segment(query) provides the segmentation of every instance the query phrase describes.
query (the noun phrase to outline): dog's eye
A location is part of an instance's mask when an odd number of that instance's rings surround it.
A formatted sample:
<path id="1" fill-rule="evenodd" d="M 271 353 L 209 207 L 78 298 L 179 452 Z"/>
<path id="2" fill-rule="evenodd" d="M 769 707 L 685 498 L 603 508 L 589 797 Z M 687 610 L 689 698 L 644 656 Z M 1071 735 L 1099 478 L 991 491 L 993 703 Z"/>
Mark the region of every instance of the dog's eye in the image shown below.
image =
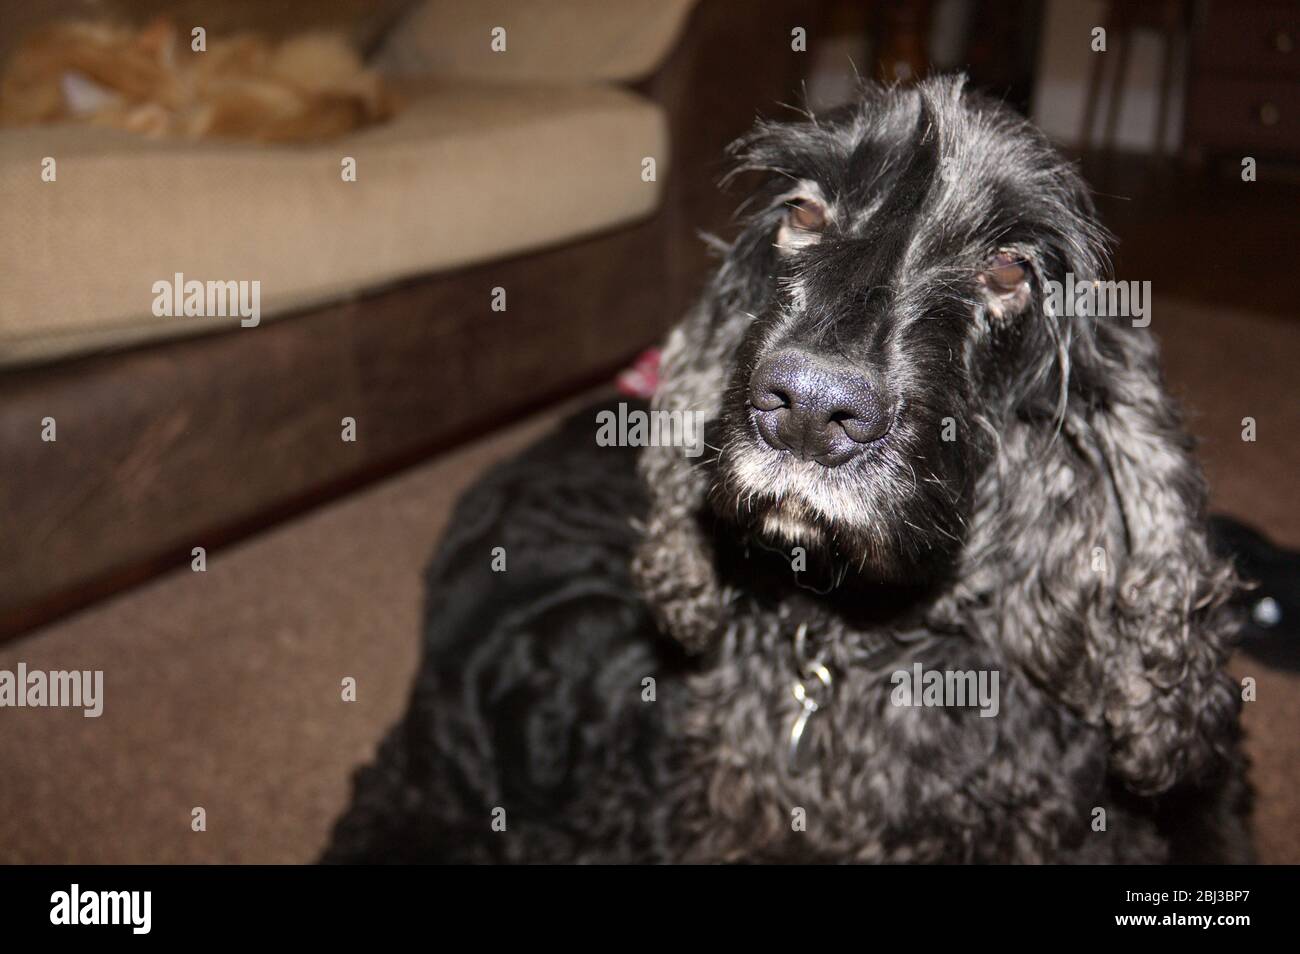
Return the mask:
<path id="1" fill-rule="evenodd" d="M 1000 250 L 991 258 L 983 276 L 987 284 L 995 291 L 1005 294 L 1016 292 L 1025 280 L 1027 261 L 1018 253 L 1011 250 Z"/>
<path id="2" fill-rule="evenodd" d="M 1024 312 L 1030 303 L 1032 296 L 1029 279 L 1029 261 L 1025 255 L 1013 248 L 1004 248 L 997 251 L 989 258 L 978 276 L 978 282 L 983 288 L 984 305 L 993 317 L 1001 319 Z"/>
<path id="3" fill-rule="evenodd" d="M 831 221 L 831 210 L 820 196 L 820 187 L 813 183 L 801 183 L 801 189 L 784 200 L 784 209 L 775 244 L 782 254 L 790 254 L 817 244 L 821 241 L 823 232 Z"/>
<path id="4" fill-rule="evenodd" d="M 820 232 L 826 224 L 826 208 L 822 203 L 815 199 L 807 197 L 802 197 L 787 201 L 786 222 L 790 227 L 809 232 Z"/>

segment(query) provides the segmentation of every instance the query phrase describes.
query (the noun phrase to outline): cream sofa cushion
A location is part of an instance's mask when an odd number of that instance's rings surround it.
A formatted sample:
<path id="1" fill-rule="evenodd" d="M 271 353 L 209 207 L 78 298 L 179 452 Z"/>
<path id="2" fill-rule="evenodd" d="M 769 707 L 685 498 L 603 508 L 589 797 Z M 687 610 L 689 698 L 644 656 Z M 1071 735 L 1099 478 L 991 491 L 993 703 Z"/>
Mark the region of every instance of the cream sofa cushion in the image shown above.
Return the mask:
<path id="1" fill-rule="evenodd" d="M 442 84 L 407 92 L 407 104 L 393 122 L 320 147 L 276 148 L 238 144 L 156 142 L 105 129 L 62 126 L 0 132 L 0 365 L 36 361 L 172 336 L 238 326 L 238 318 L 153 316 L 153 284 L 182 272 L 187 281 L 260 281 L 262 320 L 415 275 L 475 263 L 562 242 L 644 216 L 656 207 L 667 160 L 667 126 L 659 106 L 628 91 L 610 87 L 513 88 Z M 357 182 L 342 181 L 342 157 L 356 158 Z M 43 156 L 56 159 L 57 181 L 41 179 Z M 657 158 L 656 181 L 642 181 L 642 159 Z"/>
<path id="2" fill-rule="evenodd" d="M 426 0 L 405 15 L 381 48 L 376 62 L 385 72 L 502 81 L 580 82 L 593 80 L 626 81 L 644 78 L 662 62 L 678 37 L 696 0 Z M 505 51 L 492 50 L 492 31 L 499 26 L 505 31 Z"/>

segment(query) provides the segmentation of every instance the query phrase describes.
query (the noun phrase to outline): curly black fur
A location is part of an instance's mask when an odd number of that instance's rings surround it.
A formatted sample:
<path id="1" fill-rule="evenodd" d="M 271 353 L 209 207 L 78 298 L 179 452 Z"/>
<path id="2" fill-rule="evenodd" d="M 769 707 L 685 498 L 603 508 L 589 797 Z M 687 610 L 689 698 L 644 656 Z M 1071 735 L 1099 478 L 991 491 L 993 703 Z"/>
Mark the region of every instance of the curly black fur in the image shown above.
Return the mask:
<path id="1" fill-rule="evenodd" d="M 867 88 L 855 109 L 794 124 L 761 124 L 737 149 L 740 170 L 764 175 L 745 225 L 698 306 L 668 339 L 657 409 L 701 413 L 712 454 L 694 459 L 671 447 L 647 448 L 638 461 L 647 501 L 631 475 L 630 454 L 594 447 L 590 416 L 467 496 L 433 570 L 425 656 L 408 715 L 357 781 L 356 802 L 339 824 L 327 860 L 750 861 L 1241 861 L 1250 858 L 1236 688 L 1222 669 L 1237 627 L 1226 603 L 1237 585 L 1230 566 L 1206 547 L 1203 481 L 1175 407 L 1162 386 L 1152 337 L 1126 320 L 1053 314 L 1045 282 L 1102 278 L 1105 244 L 1084 185 L 1035 130 L 1008 110 L 941 79 L 909 90 Z M 867 370 L 894 402 L 889 432 L 841 467 L 800 459 L 760 440 L 747 384 L 763 357 L 791 343 Z M 919 663 L 927 670 L 997 671 L 1001 711 L 894 706 L 891 675 Z M 810 725 L 811 765 L 795 774 L 786 758 L 798 671 L 792 636 L 802 625 L 834 680 L 834 697 Z M 816 233 L 792 232 L 790 208 L 811 196 L 824 207 Z M 991 270 L 1013 255 L 1024 280 L 1004 290 Z M 491 573 L 490 547 L 506 548 L 508 572 Z M 794 547 L 807 554 L 807 569 L 791 570 Z M 504 809 L 505 831 L 492 830 L 495 808 Z M 645 678 L 655 679 L 655 701 L 644 701 Z"/>

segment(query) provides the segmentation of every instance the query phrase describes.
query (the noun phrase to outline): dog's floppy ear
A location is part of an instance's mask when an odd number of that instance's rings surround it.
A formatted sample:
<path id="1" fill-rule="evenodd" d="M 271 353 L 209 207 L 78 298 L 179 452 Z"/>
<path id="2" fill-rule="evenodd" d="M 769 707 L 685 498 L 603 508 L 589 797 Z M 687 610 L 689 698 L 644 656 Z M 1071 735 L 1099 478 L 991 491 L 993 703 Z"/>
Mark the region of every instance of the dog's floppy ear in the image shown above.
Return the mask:
<path id="1" fill-rule="evenodd" d="M 688 651 L 696 654 L 708 648 L 725 623 L 725 597 L 713 560 L 713 550 L 699 522 L 709 479 L 702 468 L 685 464 L 679 449 L 663 446 L 644 447 L 638 467 L 651 500 L 643 538 L 633 565 L 633 577 L 662 628 Z M 714 406 L 725 385 L 722 360 L 702 345 L 709 314 L 700 305 L 671 333 L 664 348 L 660 372 L 660 386 L 652 402 L 655 410 L 693 414 Z"/>
<path id="2" fill-rule="evenodd" d="M 1163 387 L 1153 336 L 1128 318 L 1058 313 L 1041 297 L 1029 319 L 1047 328 L 1037 348 L 1043 364 L 1026 370 L 1020 403 L 995 458 L 997 495 L 991 507 L 1011 579 L 989 583 L 1000 606 L 999 637 L 1012 654 L 1044 687 L 1111 737 L 1111 769 L 1135 791 L 1152 794 L 1194 778 L 1228 748 L 1240 700 L 1222 667 L 1237 632 L 1233 613 L 1226 604 L 1237 584 L 1231 565 L 1213 555 L 1206 541 L 1205 483 L 1177 408 Z M 1046 256 L 1052 280 L 1062 282 L 1065 268 L 1081 267 L 1076 281 L 1097 278 L 1060 246 Z"/>
<path id="3" fill-rule="evenodd" d="M 1155 341 L 1147 329 L 1129 317 L 1079 313 L 1058 291 L 1064 286 L 1083 287 L 1103 278 L 1106 234 L 1096 225 L 1086 188 L 1070 168 L 1061 165 L 1051 187 L 1037 196 L 1039 232 L 1022 239 L 1035 294 L 1023 308 L 1011 312 L 1026 348 L 1011 398 L 1013 406 L 985 487 L 986 539 L 972 544 L 1001 549 L 1006 579 L 986 581 L 984 588 L 999 609 L 998 634 L 1003 645 L 1048 690 L 1110 736 L 1112 770 L 1137 792 L 1160 792 L 1195 776 L 1209 764 L 1233 734 L 1240 698 L 1222 668 L 1237 631 L 1228 602 L 1237 583 L 1230 565 L 1212 555 L 1205 536 L 1206 487 L 1177 408 L 1163 387 Z M 1018 276 L 1019 257 L 1003 256 L 992 264 L 1007 271 L 989 276 L 987 292 L 1004 294 Z"/>
<path id="4" fill-rule="evenodd" d="M 1233 730 L 1240 701 L 1222 667 L 1236 635 L 1236 621 L 1226 604 L 1237 583 L 1230 564 L 1213 555 L 1206 540 L 1205 485 L 1178 412 L 1161 384 L 1152 336 L 1120 320 L 1113 323 L 1101 330 L 1097 355 L 1104 361 L 1079 373 L 1107 375 L 1103 386 L 1072 403 L 1065 422 L 1071 441 L 1093 473 L 1088 483 L 1100 497 L 1098 541 L 1090 555 L 1088 571 L 1104 579 L 1100 600 L 1080 608 L 1098 615 L 1087 624 L 1084 650 L 1097 675 L 1093 705 L 1098 707 L 1113 740 L 1112 767 L 1137 791 L 1160 792 L 1204 769 Z"/>

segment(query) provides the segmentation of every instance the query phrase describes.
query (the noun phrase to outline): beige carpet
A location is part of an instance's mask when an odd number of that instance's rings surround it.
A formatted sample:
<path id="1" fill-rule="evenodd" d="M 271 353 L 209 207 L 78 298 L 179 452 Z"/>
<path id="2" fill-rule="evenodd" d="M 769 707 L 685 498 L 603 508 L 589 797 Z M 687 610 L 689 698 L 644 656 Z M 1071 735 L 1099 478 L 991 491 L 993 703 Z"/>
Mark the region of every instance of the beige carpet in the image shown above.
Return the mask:
<path id="1" fill-rule="evenodd" d="M 1248 521 L 1285 546 L 1300 549 L 1300 515 L 1296 490 L 1300 483 L 1300 402 L 1295 398 L 1296 370 L 1300 365 L 1300 323 L 1241 312 L 1171 303 L 1162 309 L 1158 298 L 1151 325 L 1159 333 L 1169 385 L 1187 408 L 1191 430 L 1201 440 L 1200 452 L 1211 486 L 1211 508 Z M 1257 792 L 1255 815 L 1256 842 L 1261 861 L 1300 864 L 1300 674 L 1274 671 L 1239 653 L 1231 665 L 1235 676 L 1256 678 L 1259 698 L 1245 706 L 1244 718 L 1253 765 L 1251 777 Z M 1256 442 L 1242 441 L 1242 420 L 1248 416 L 1256 419 Z"/>
<path id="2" fill-rule="evenodd" d="M 346 798 L 349 771 L 365 758 L 403 706 L 416 657 L 421 572 L 454 498 L 487 464 L 522 447 L 559 414 L 554 410 L 237 546 L 211 555 L 206 574 L 180 571 L 0 649 L 0 668 L 104 669 L 107 702 L 101 719 L 85 719 L 77 711 L 0 709 L 0 862 L 302 862 L 315 857 Z M 1300 360 L 1300 324 L 1171 304 L 1155 313 L 1172 385 L 1191 405 L 1214 488 L 1215 507 L 1251 520 L 1292 546 L 1300 546 L 1294 490 L 1300 467 L 1300 408 L 1294 398 L 1294 369 Z M 1258 678 L 1259 698 L 1245 713 L 1258 791 L 1257 839 L 1263 860 L 1300 863 L 1300 679 L 1238 658 L 1234 670 Z M 1257 418 L 1259 440 L 1248 445 L 1239 438 L 1244 415 Z M 342 702 L 339 683 L 347 675 L 357 678 L 358 702 Z M 191 810 L 206 809 L 207 831 L 191 832 Z"/>
<path id="3" fill-rule="evenodd" d="M 365 759 L 403 708 L 417 657 L 422 572 L 455 498 L 489 463 L 515 452 L 543 432 L 558 413 L 553 411 L 291 522 L 231 550 L 211 553 L 205 574 L 183 570 L 0 649 L 0 669 L 102 669 L 106 704 L 99 719 L 86 719 L 77 710 L 0 709 L 0 862 L 306 862 L 316 857 L 347 797 L 349 771 Z M 356 678 L 357 702 L 342 702 L 341 681 Z M 205 808 L 207 831 L 191 831 L 193 808 Z"/>

